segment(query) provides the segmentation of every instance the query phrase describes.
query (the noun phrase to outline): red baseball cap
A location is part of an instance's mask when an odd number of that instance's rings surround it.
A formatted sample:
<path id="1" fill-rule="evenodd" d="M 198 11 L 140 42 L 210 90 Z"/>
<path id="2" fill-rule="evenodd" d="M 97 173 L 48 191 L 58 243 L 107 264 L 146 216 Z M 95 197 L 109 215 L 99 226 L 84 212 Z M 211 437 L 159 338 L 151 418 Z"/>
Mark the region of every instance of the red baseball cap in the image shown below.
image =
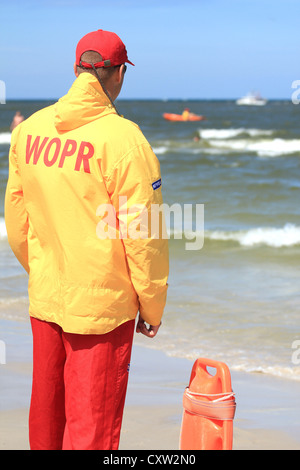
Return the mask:
<path id="1" fill-rule="evenodd" d="M 81 61 L 81 57 L 84 52 L 91 51 L 98 52 L 102 57 L 102 61 L 94 64 L 95 67 L 107 67 L 119 65 L 127 63 L 134 65 L 128 58 L 126 48 L 124 44 L 118 36 L 112 32 L 106 31 L 99 29 L 101 30 L 94 31 L 87 34 L 78 42 L 76 50 L 76 65 L 80 66 L 81 65 L 87 68 L 92 68 L 92 66 L 88 63 Z"/>

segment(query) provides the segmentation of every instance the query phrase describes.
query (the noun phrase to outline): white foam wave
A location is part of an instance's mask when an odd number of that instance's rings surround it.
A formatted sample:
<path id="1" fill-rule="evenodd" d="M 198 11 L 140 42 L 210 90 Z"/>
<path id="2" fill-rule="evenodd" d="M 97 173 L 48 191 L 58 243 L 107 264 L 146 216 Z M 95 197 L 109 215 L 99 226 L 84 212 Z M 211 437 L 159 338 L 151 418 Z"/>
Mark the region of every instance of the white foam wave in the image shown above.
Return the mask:
<path id="1" fill-rule="evenodd" d="M 238 351 L 229 348 L 225 354 L 223 350 L 217 349 L 213 350 L 214 359 L 227 362 L 230 366 L 230 370 L 252 374 L 252 373 L 259 374 L 300 382 L 300 367 L 287 366 L 279 360 L 277 363 L 269 364 L 263 360 L 260 354 L 254 356 L 253 351 Z M 200 357 L 205 355 L 205 349 L 201 350 L 199 347 L 191 348 L 189 344 L 188 348 L 182 347 L 178 347 L 178 343 L 173 348 L 169 348 L 166 354 L 171 357 L 182 357 L 192 361 L 194 361 Z M 244 359 L 241 363 L 239 357 L 243 353 Z M 164 345 L 168 341 L 166 337 Z M 168 332 L 166 334 L 167 337 Z"/>
<path id="2" fill-rule="evenodd" d="M 300 381 L 300 368 L 290 367 L 285 367 L 281 365 L 277 365 L 273 366 L 265 365 L 266 366 L 256 365 L 257 366 L 250 364 L 244 363 L 231 366 L 233 371 L 234 370 L 249 373 L 258 373 L 295 381 Z"/>
<path id="3" fill-rule="evenodd" d="M 218 231 L 206 232 L 205 237 L 212 240 L 231 241 L 236 241 L 242 246 L 252 247 L 258 245 L 265 245 L 278 248 L 295 246 L 300 244 L 300 228 L 292 224 L 287 224 L 281 228 L 276 228 L 272 227 L 268 228 L 255 228 L 245 231 L 232 231 L 234 232 Z"/>
<path id="4" fill-rule="evenodd" d="M 0 133 L 0 145 L 3 144 L 10 144 L 11 142 L 11 133 L 9 132 L 3 132 L 5 133 Z"/>
<path id="5" fill-rule="evenodd" d="M 256 153 L 262 157 L 274 157 L 284 155 L 292 154 L 300 152 L 300 139 L 293 139 L 271 138 L 272 134 L 276 131 L 272 130 L 238 128 L 231 128 L 229 129 L 200 129 L 199 132 L 200 137 L 210 145 L 213 149 L 223 150 L 221 151 L 252 152 Z M 241 136 L 240 140 L 235 138 Z"/>
<path id="6" fill-rule="evenodd" d="M 8 239 L 7 238 L 7 233 L 6 228 L 5 221 L 3 217 L 0 217 L 0 240 Z"/>
<path id="7" fill-rule="evenodd" d="M 233 138 L 241 134 L 247 134 L 253 137 L 271 135 L 275 131 L 271 130 L 252 129 L 240 128 L 232 128 L 228 129 L 199 129 L 200 138 L 209 140 L 212 139 L 228 139 Z"/>
<path id="8" fill-rule="evenodd" d="M 245 139 L 235 140 L 210 140 L 209 142 L 212 147 L 216 147 L 221 149 L 236 151 L 254 152 L 263 157 L 273 157 L 297 153 L 300 153 L 300 139 L 286 140 L 277 138 L 272 140 L 266 139 L 257 141 L 253 141 Z"/>
<path id="9" fill-rule="evenodd" d="M 170 151 L 175 152 L 205 153 L 212 154 L 225 154 L 233 152 L 240 153 L 255 153 L 260 157 L 278 157 L 286 155 L 290 155 L 300 153 L 300 139 L 285 139 L 272 136 L 275 131 L 271 130 L 237 128 L 235 129 L 200 129 L 199 132 L 201 139 L 197 147 L 191 146 L 185 142 L 175 144 L 171 141 L 167 141 L 157 142 L 153 149 L 154 153 L 158 155 L 164 155 Z"/>
<path id="10" fill-rule="evenodd" d="M 157 155 L 161 155 L 167 153 L 169 149 L 167 146 L 158 146 L 160 147 L 155 147 L 153 148 L 153 152 Z"/>

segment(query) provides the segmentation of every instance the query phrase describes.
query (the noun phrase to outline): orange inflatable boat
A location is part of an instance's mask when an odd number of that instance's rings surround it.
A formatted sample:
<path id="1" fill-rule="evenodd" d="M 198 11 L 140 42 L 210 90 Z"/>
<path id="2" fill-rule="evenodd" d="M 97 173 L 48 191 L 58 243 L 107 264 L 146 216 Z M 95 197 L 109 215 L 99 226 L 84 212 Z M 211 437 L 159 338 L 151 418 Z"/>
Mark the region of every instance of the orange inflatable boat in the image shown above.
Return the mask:
<path id="1" fill-rule="evenodd" d="M 200 358 L 194 363 L 191 374 L 189 385 L 186 389 L 183 396 L 183 413 L 180 437 L 180 450 L 231 450 L 233 442 L 233 422 L 236 406 L 234 395 L 231 386 L 231 378 L 228 366 L 224 363 L 215 361 L 208 359 Z M 216 372 L 214 375 L 206 368 L 214 368 Z"/>
<path id="2" fill-rule="evenodd" d="M 169 121 L 201 121 L 207 119 L 203 116 L 195 115 L 196 114 L 191 114 L 187 117 L 186 118 L 181 114 L 168 113 L 164 113 L 163 115 L 164 119 L 168 120 Z"/>

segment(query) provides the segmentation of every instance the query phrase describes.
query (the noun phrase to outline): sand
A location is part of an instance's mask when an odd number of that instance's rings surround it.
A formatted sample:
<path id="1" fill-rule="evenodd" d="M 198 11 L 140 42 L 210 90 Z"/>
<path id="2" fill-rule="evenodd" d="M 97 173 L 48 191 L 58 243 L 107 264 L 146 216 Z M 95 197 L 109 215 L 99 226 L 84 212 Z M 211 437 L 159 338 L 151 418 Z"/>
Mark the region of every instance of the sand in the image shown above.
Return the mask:
<path id="1" fill-rule="evenodd" d="M 193 361 L 168 356 L 163 352 L 138 345 L 134 345 L 132 357 L 129 383 L 120 444 L 120 450 L 178 450 L 182 413 L 182 394 L 188 383 Z M 234 437 L 233 450 L 300 450 L 300 383 L 269 377 L 262 374 L 240 373 L 232 372 L 232 385 L 236 396 L 237 408 L 234 423 Z M 29 450 L 28 435 L 28 410 L 30 397 L 31 375 L 31 363 L 0 365 L 1 386 L 0 391 L 0 450 Z"/>

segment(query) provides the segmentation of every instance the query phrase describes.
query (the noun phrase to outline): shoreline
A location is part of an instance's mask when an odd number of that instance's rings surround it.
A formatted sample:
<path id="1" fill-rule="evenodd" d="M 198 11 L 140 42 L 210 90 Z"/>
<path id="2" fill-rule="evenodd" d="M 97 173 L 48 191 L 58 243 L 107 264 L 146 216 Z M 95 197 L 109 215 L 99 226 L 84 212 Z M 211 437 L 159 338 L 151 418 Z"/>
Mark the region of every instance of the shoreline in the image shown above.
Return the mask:
<path id="1" fill-rule="evenodd" d="M 187 359 L 167 356 L 164 352 L 146 345 L 134 344 L 119 450 L 147 450 L 151 449 L 178 450 L 182 415 L 182 397 L 185 388 L 188 384 L 193 362 Z M 233 450 L 300 450 L 300 412 L 299 405 L 300 383 L 266 376 L 262 374 L 240 373 L 232 372 L 232 388 L 236 395 L 237 408 L 233 426 L 234 430 Z M 0 450 L 29 450 L 28 435 L 28 412 L 30 397 L 32 363 L 15 362 L 6 366 L 1 365 L 0 414 Z"/>

